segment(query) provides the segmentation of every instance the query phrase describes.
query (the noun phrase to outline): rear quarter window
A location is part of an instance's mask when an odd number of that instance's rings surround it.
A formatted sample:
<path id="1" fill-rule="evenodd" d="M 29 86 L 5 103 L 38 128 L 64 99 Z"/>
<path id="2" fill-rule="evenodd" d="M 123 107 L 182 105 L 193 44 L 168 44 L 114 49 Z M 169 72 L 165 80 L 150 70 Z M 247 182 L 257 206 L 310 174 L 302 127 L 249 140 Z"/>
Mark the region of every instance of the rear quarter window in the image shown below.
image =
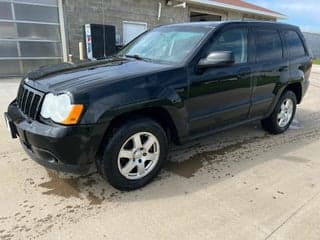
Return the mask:
<path id="1" fill-rule="evenodd" d="M 255 31 L 256 41 L 256 60 L 259 61 L 267 61 L 278 60 L 283 58 L 283 51 L 282 42 L 279 34 L 277 30 L 257 30 Z"/>
<path id="2" fill-rule="evenodd" d="M 302 41 L 300 37 L 296 31 L 290 30 L 286 30 L 288 31 L 284 31 L 284 36 L 287 44 L 290 57 L 293 58 L 301 57 L 306 55 L 306 52 Z"/>

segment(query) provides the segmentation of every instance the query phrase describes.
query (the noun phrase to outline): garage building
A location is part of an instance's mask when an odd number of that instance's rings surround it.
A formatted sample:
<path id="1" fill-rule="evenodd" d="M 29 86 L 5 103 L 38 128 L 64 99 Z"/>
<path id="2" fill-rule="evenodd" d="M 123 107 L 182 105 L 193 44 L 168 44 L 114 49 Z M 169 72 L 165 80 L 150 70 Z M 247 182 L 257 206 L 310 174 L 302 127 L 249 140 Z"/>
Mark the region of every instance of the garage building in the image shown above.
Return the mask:
<path id="1" fill-rule="evenodd" d="M 116 27 L 116 41 L 118 45 L 125 44 L 142 32 L 154 26 L 179 22 L 198 21 L 248 20 L 253 19 L 273 21 L 285 18 L 282 14 L 239 0 L 191 0 L 185 1 L 167 0 L 44 0 L 0 0 L 0 77 L 19 76 L 38 66 L 56 63 L 67 60 L 68 55 L 72 54 L 74 59 L 79 58 L 79 42 L 84 41 L 83 24 L 93 23 L 113 25 Z"/>

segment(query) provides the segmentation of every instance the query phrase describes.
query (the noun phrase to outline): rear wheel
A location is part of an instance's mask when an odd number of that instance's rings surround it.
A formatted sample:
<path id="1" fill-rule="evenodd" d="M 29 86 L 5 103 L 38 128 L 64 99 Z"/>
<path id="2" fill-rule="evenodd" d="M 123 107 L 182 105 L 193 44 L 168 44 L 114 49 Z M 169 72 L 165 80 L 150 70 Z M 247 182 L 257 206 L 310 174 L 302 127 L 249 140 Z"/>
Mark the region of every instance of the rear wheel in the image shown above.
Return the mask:
<path id="1" fill-rule="evenodd" d="M 273 134 L 279 134 L 285 132 L 289 127 L 295 115 L 297 102 L 296 95 L 291 91 L 286 91 L 281 97 L 272 114 L 267 118 L 263 120 L 262 121 L 262 127 L 267 131 Z"/>
<path id="2" fill-rule="evenodd" d="M 161 169 L 167 157 L 168 145 L 167 137 L 161 126 L 156 122 L 150 119 L 141 119 L 127 123 L 115 130 L 105 147 L 103 156 L 98 167 L 103 176 L 109 181 L 111 185 L 120 190 L 133 190 L 142 187 L 151 181 L 158 173 Z"/>

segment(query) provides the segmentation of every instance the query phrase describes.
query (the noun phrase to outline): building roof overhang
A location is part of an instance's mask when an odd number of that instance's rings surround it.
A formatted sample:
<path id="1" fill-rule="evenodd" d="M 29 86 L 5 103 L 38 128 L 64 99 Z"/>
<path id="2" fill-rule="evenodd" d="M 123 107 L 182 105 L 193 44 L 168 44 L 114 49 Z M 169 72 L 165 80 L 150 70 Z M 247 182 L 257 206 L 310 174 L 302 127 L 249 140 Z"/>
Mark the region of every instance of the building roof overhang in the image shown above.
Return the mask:
<path id="1" fill-rule="evenodd" d="M 286 19 L 287 17 L 286 15 L 262 8 L 258 9 L 252 8 L 246 6 L 242 6 L 226 3 L 222 1 L 206 0 L 186 0 L 187 3 L 192 4 L 207 6 L 220 8 L 228 10 L 239 11 L 244 13 L 248 13 L 253 14 L 264 16 L 279 19 Z M 255 5 L 251 4 L 249 4 L 253 6 Z"/>

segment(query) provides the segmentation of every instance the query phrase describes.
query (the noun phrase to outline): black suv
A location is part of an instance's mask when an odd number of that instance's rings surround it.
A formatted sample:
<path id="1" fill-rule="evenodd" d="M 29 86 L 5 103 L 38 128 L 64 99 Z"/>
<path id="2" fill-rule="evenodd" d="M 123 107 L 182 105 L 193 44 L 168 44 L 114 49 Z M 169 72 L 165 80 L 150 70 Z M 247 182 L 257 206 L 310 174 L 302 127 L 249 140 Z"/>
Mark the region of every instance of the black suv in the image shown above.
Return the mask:
<path id="1" fill-rule="evenodd" d="M 98 61 L 74 63 L 66 63 L 50 67 L 42 67 L 26 75 L 20 85 L 17 97 L 9 106 L 5 115 L 12 137 L 18 137 L 26 151 L 34 160 L 49 168 L 70 172 L 84 173 L 95 164 L 99 172 L 115 187 L 122 190 L 131 190 L 144 186 L 155 177 L 166 161 L 169 143 L 178 144 L 228 128 L 253 121 L 261 120 L 263 128 L 276 135 L 287 130 L 295 115 L 296 105 L 300 103 L 308 87 L 312 61 L 311 55 L 298 27 L 282 24 L 266 22 L 237 22 L 208 22 L 179 24 L 157 27 L 139 36 L 126 46 L 115 56 Z"/>

